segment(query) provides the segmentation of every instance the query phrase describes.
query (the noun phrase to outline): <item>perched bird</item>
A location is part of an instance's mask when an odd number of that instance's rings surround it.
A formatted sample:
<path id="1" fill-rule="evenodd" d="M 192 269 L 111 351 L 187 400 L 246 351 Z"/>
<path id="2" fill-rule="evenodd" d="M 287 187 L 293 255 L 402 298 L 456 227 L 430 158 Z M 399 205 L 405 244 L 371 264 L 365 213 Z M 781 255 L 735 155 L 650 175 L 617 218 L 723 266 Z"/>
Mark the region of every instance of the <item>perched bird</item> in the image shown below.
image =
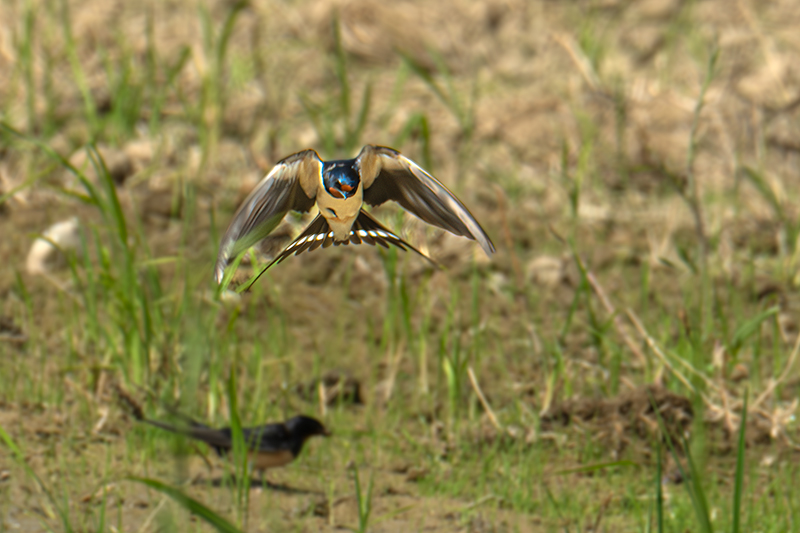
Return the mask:
<path id="1" fill-rule="evenodd" d="M 215 268 L 215 279 L 221 284 L 227 266 L 232 259 L 267 236 L 290 210 L 308 212 L 316 204 L 320 213 L 296 240 L 287 246 L 264 270 L 292 255 L 338 244 L 379 244 L 387 248 L 391 245 L 421 253 L 381 224 L 362 208 L 364 203 L 374 206 L 393 200 L 424 221 L 454 233 L 477 241 L 488 255 L 496 250 L 490 238 L 464 205 L 439 181 L 418 165 L 394 149 L 366 144 L 355 159 L 322 161 L 316 151 L 309 149 L 292 155 L 280 161 L 254 189 L 239 208 L 221 241 Z"/>
<path id="2" fill-rule="evenodd" d="M 265 470 L 286 465 L 292 461 L 299 455 L 306 440 L 316 435 L 329 436 L 330 433 L 321 422 L 311 417 L 300 415 L 289 419 L 282 423 L 274 423 L 242 429 L 242 433 L 248 453 L 248 460 L 252 469 L 260 471 L 262 478 Z M 205 442 L 221 456 L 233 449 L 233 435 L 230 427 L 214 429 L 188 418 L 188 427 L 181 427 L 158 421 L 147 419 L 143 415 L 134 413 L 138 419 L 151 425 Z"/>

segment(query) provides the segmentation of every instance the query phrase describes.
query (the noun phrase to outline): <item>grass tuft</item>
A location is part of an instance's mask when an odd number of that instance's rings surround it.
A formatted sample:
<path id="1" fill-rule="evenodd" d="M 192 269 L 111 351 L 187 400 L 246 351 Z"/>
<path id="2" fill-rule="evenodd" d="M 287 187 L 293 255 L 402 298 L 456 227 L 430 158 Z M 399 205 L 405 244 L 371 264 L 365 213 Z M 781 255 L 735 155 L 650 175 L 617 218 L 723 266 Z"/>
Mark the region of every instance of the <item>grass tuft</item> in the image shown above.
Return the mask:
<path id="1" fill-rule="evenodd" d="M 242 533 L 242 531 L 236 527 L 230 522 L 197 500 L 187 495 L 178 489 L 155 479 L 136 477 L 128 477 L 129 480 L 144 485 L 149 488 L 160 492 L 168 496 L 191 514 L 200 518 L 209 524 L 217 531 L 224 533 Z"/>

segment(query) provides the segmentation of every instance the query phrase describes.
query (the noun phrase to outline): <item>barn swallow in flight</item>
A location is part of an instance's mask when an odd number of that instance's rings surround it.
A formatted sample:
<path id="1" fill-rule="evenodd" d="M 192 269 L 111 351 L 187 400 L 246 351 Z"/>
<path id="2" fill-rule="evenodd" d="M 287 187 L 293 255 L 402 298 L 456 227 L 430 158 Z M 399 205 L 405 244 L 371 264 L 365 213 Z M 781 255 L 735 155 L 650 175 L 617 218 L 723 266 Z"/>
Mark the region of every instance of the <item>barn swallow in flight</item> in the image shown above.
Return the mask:
<path id="1" fill-rule="evenodd" d="M 242 429 L 242 434 L 248 453 L 248 461 L 252 469 L 260 471 L 262 479 L 265 470 L 286 465 L 291 462 L 299 455 L 306 440 L 316 435 L 329 436 L 330 432 L 317 420 L 311 417 L 300 415 L 289 419 L 282 423 L 274 423 Z M 139 420 L 157 427 L 202 441 L 214 448 L 218 455 L 223 456 L 233 448 L 233 435 L 230 427 L 215 429 L 187 418 L 188 426 L 182 427 L 137 416 Z"/>
<path id="2" fill-rule="evenodd" d="M 221 284 L 229 261 L 267 236 L 281 221 L 289 210 L 307 212 L 316 204 L 320 213 L 296 240 L 287 246 L 262 272 L 291 255 L 339 244 L 379 244 L 387 248 L 390 244 L 405 250 L 410 249 L 424 255 L 381 224 L 361 207 L 366 203 L 374 207 L 393 200 L 425 222 L 478 242 L 488 256 L 496 250 L 490 238 L 464 205 L 439 181 L 418 165 L 394 149 L 366 144 L 355 159 L 322 161 L 316 151 L 309 149 L 289 156 L 278 163 L 247 197 L 236 213 L 221 242 L 215 268 L 215 279 Z"/>

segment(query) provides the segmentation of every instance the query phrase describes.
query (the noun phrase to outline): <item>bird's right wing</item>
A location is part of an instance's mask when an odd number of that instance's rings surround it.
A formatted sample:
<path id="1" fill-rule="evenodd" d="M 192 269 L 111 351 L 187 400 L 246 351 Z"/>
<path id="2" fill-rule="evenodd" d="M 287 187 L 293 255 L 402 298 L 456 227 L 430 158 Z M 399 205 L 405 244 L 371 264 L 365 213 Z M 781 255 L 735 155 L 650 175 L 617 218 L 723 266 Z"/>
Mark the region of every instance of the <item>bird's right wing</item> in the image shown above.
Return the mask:
<path id="1" fill-rule="evenodd" d="M 374 145 L 365 145 L 357 159 L 364 189 L 364 202 L 373 206 L 380 205 L 389 200 L 397 202 L 405 209 L 429 224 L 437 226 L 451 232 L 477 241 L 488 255 L 494 252 L 495 248 L 491 240 L 484 230 L 462 202 L 440 182 L 423 168 L 393 149 Z"/>
<path id="2" fill-rule="evenodd" d="M 232 259 L 267 236 L 280 222 L 289 210 L 307 212 L 313 207 L 322 169 L 322 162 L 315 151 L 310 149 L 292 155 L 280 161 L 252 191 L 235 213 L 231 222 L 221 241 L 215 267 L 215 278 L 219 284 L 223 281 L 225 268 Z"/>

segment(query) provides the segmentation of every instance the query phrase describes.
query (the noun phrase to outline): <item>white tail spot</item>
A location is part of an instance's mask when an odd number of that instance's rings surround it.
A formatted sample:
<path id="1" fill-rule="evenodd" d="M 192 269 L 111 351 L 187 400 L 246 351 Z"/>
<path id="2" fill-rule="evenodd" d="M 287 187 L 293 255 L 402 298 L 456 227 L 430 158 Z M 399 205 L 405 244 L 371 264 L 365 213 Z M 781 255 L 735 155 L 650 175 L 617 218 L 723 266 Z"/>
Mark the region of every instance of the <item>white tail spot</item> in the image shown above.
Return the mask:
<path id="1" fill-rule="evenodd" d="M 358 233 L 360 237 L 366 237 L 367 235 L 367 231 L 363 230 L 358 230 Z"/>
<path id="2" fill-rule="evenodd" d="M 373 230 L 369 230 L 368 232 L 371 237 L 376 238 L 378 236 L 376 232 Z"/>
<path id="3" fill-rule="evenodd" d="M 317 234 L 316 236 L 316 240 L 319 241 L 324 239 L 325 238 L 325 234 Z"/>

